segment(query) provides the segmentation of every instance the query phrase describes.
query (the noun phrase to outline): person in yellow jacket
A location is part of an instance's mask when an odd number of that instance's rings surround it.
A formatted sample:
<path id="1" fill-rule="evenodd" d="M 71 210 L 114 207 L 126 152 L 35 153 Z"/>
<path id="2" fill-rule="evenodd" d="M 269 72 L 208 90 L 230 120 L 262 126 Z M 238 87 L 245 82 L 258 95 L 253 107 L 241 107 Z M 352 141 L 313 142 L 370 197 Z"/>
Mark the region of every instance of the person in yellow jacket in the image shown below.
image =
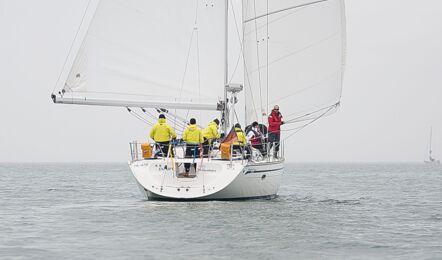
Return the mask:
<path id="1" fill-rule="evenodd" d="M 190 124 L 188 125 L 184 131 L 182 138 L 186 143 L 186 158 L 195 158 L 199 157 L 199 153 L 197 152 L 198 148 L 203 142 L 203 136 L 202 131 L 196 124 L 196 119 L 192 118 L 190 120 Z M 188 176 L 190 169 L 190 163 L 186 163 L 184 164 L 185 170 L 185 176 Z M 196 163 L 192 163 L 195 169 L 196 171 Z"/>
<path id="2" fill-rule="evenodd" d="M 209 124 L 203 131 L 203 135 L 204 141 L 203 145 L 204 151 L 204 155 L 208 155 L 209 151 L 212 147 L 215 140 L 220 138 L 220 134 L 218 131 L 219 124 L 219 120 L 218 119 L 214 119 L 213 121 L 209 123 Z"/>
<path id="3" fill-rule="evenodd" d="M 164 115 L 165 114 L 161 114 L 160 113 L 158 122 L 153 127 L 150 132 L 150 138 L 151 138 L 160 146 L 161 152 L 163 157 L 167 156 L 169 148 L 170 140 L 172 139 L 176 139 L 177 135 L 173 129 L 170 125 L 166 123 L 166 119 Z"/>
<path id="4" fill-rule="evenodd" d="M 237 137 L 237 141 L 233 143 L 232 149 L 235 150 L 239 151 L 242 155 L 244 151 L 246 151 L 250 153 L 247 145 L 247 141 L 246 136 L 242 129 L 241 130 L 241 126 L 238 122 L 236 125 L 235 123 L 234 129 L 236 133 Z M 247 154 L 246 157 L 248 157 Z"/>

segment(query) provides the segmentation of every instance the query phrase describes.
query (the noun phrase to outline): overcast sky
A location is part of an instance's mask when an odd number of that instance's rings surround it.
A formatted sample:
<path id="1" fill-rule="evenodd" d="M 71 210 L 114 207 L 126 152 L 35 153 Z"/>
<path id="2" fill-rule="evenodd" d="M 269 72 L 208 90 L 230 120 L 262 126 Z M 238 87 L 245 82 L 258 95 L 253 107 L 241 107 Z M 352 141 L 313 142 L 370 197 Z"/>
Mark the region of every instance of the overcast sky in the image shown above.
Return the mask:
<path id="1" fill-rule="evenodd" d="M 427 155 L 430 126 L 433 126 L 433 149 L 435 157 L 442 159 L 442 0 L 348 0 L 346 4 L 347 13 L 348 51 L 342 106 L 337 113 L 312 125 L 286 143 L 286 156 L 288 161 L 321 161 L 354 162 L 385 161 L 416 162 L 424 160 Z M 60 72 L 86 5 L 87 0 L 27 0 L 0 0 L 0 162 L 40 162 L 87 161 L 120 162 L 129 160 L 129 141 L 146 139 L 149 129 L 121 108 L 75 106 L 53 104 L 50 95 Z"/>

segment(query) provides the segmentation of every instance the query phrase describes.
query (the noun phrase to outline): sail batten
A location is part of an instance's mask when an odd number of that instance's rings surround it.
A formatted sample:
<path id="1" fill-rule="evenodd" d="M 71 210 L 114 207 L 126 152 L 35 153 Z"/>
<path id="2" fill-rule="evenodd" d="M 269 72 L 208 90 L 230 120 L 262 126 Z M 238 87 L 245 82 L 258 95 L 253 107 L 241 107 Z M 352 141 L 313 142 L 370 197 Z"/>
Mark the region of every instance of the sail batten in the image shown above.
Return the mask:
<path id="1" fill-rule="evenodd" d="M 266 16 L 271 16 L 271 15 L 287 11 L 304 7 L 311 5 L 313 5 L 328 1 L 331 1 L 329 0 L 317 0 L 319 1 L 314 1 L 297 5 L 291 6 L 281 9 L 270 12 L 254 17 L 244 20 L 243 23 L 246 23 L 251 22 L 258 19 L 268 17 Z"/>
<path id="2" fill-rule="evenodd" d="M 335 107 L 340 101 L 342 88 L 345 59 L 345 13 L 343 0 L 324 0 L 320 1 L 296 0 L 291 1 L 283 0 L 243 0 L 244 47 L 246 103 L 246 118 L 250 121 L 257 121 L 261 123 L 267 123 L 266 118 L 274 105 L 279 105 L 287 122 L 296 122 L 298 118 L 304 118 L 306 114 L 312 120 L 324 116 L 322 108 Z M 333 113 L 333 109 L 325 114 Z"/>

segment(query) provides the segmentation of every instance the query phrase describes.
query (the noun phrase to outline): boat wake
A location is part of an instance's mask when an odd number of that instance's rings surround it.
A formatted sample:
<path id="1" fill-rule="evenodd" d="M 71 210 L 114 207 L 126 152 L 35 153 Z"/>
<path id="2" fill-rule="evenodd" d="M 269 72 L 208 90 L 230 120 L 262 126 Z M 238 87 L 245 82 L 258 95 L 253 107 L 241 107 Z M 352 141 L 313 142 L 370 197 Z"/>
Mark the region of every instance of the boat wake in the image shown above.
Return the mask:
<path id="1" fill-rule="evenodd" d="M 334 205 L 332 204 L 347 205 L 361 205 L 369 198 L 363 197 L 361 197 L 357 199 L 339 199 L 329 198 L 323 199 L 315 198 L 311 196 L 301 197 L 299 197 L 295 195 L 280 195 L 278 199 L 282 202 L 293 202 L 304 203 L 325 204 Z"/>

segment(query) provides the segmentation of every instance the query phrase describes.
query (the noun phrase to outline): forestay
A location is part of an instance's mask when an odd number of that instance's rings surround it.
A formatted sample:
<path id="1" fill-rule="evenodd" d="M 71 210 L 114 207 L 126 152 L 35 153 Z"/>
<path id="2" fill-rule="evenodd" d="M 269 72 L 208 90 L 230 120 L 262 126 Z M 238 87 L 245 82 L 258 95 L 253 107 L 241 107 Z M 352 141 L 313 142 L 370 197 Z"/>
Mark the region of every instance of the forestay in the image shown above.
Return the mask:
<path id="1" fill-rule="evenodd" d="M 81 30 L 76 40 L 82 42 L 76 56 L 75 45 L 71 55 L 75 56 L 71 65 L 67 61 L 65 81 L 61 76 L 59 87 L 64 93 L 64 98 L 76 97 L 88 99 L 92 98 L 142 101 L 204 103 L 216 104 L 219 98 L 223 98 L 224 72 L 224 58 L 225 4 L 220 1 L 164 0 L 158 1 L 128 0 L 106 0 L 100 1 L 92 0 L 86 13 Z"/>
<path id="2" fill-rule="evenodd" d="M 245 69 L 246 121 L 251 122 L 255 120 L 266 123 L 266 118 L 274 104 L 278 104 L 283 110 L 283 115 L 287 123 L 292 123 L 292 129 L 299 127 L 333 111 L 339 104 L 341 93 L 344 67 L 345 43 L 345 27 L 344 0 L 309 1 L 305 0 L 243 0 L 244 49 Z"/>

